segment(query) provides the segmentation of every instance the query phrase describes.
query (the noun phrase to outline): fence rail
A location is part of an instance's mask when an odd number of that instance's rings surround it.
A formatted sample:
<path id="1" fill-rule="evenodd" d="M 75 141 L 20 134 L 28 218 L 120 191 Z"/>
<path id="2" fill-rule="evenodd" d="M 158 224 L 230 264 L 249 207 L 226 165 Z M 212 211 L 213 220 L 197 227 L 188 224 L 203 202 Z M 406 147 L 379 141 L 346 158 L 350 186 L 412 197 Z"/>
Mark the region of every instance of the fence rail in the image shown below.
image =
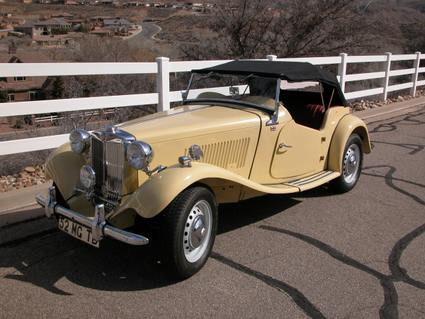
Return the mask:
<path id="1" fill-rule="evenodd" d="M 153 93 L 93 97 L 19 102 L 9 102 L 0 104 L 0 117 L 4 117 L 77 111 L 84 111 L 140 105 L 148 105 L 157 104 L 157 111 L 169 110 L 171 102 L 178 102 L 182 100 L 180 91 L 170 91 L 170 73 L 177 73 L 190 72 L 190 70 L 214 66 L 230 60 L 190 61 L 171 61 L 164 57 L 158 57 L 155 62 L 127 63 L 0 63 L 0 77 L 39 76 L 70 76 L 95 75 L 156 74 L 157 84 L 157 92 Z M 425 59 L 425 55 L 418 52 L 414 54 L 394 55 L 388 52 L 383 55 L 353 56 L 343 53 L 338 56 L 302 58 L 278 58 L 272 55 L 267 56 L 267 60 L 302 62 L 309 62 L 315 65 L 334 65 L 339 67 L 337 76 L 347 100 L 380 95 L 384 101 L 388 98 L 388 93 L 409 89 L 411 94 L 415 97 L 418 87 L 425 86 L 425 80 L 419 80 L 419 75 L 425 73 L 425 67 L 421 67 L 421 61 Z M 0 155 L 4 155 L 48 149 L 57 147 L 67 141 L 68 134 L 11 140 L 0 142 Z M 383 64 L 382 70 L 367 73 L 347 74 L 348 64 L 379 63 Z M 382 86 L 373 88 L 347 92 L 346 87 L 348 83 L 373 80 L 382 79 Z M 409 82 L 393 85 L 389 84 L 391 77 L 410 76 Z M 229 90 L 225 87 L 194 90 L 198 93 L 212 91 L 227 94 Z M 393 62 L 409 63 L 413 64 L 405 69 L 392 69 Z"/>

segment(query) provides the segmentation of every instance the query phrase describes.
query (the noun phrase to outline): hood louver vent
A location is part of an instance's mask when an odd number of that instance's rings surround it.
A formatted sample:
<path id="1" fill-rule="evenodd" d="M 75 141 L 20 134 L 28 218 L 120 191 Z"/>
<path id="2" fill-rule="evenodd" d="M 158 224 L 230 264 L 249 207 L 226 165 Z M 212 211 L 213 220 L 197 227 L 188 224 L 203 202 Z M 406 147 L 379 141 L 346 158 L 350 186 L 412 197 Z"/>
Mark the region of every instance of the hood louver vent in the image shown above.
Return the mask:
<path id="1" fill-rule="evenodd" d="M 241 139 L 233 140 L 215 143 L 200 145 L 204 155 L 200 162 L 202 162 L 218 166 L 227 169 L 236 169 L 244 167 L 250 140 L 250 138 L 243 138 Z M 188 150 L 185 150 L 186 155 Z"/>

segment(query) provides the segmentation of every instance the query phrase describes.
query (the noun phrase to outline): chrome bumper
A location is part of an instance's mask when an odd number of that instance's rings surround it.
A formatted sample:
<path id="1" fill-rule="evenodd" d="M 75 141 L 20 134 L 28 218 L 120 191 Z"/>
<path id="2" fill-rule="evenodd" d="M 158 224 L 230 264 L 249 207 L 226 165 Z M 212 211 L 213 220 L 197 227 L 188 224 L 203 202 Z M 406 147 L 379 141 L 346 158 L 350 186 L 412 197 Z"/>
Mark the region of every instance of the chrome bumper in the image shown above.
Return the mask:
<path id="1" fill-rule="evenodd" d="M 42 195 L 37 195 L 36 200 L 38 204 L 45 208 L 45 214 L 49 219 L 55 215 L 60 215 L 91 228 L 93 239 L 99 241 L 103 239 L 103 237 L 109 237 L 128 244 L 140 246 L 141 245 L 145 245 L 149 243 L 149 239 L 141 235 L 129 232 L 112 226 L 108 224 L 105 219 L 104 204 L 99 204 L 95 206 L 95 213 L 94 217 L 87 217 L 77 212 L 64 207 L 57 204 L 56 199 L 56 191 L 53 185 L 49 190 L 47 198 Z"/>

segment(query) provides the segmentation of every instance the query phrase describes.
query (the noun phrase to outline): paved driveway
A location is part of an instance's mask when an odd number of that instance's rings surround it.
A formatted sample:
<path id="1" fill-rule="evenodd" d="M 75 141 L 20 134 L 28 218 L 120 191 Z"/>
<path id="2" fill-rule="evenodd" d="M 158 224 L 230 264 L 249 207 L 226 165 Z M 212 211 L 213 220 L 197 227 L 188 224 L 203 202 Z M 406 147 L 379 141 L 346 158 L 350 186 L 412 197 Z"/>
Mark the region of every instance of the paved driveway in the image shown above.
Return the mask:
<path id="1" fill-rule="evenodd" d="M 143 22 L 145 23 L 141 23 L 142 29 L 142 31 L 136 35 L 128 39 L 127 40 L 130 46 L 136 48 L 151 48 L 155 45 L 154 36 L 160 32 L 161 28 L 156 24 L 152 22 Z"/>
<path id="2" fill-rule="evenodd" d="M 135 248 L 111 241 L 105 241 L 102 249 L 91 248 L 60 232 L 49 232 L 43 236 L 0 248 L 0 318 L 200 318 L 204 317 L 285 318 L 425 318 L 425 108 L 407 115 L 369 125 L 375 149 L 373 153 L 365 158 L 364 171 L 357 187 L 350 193 L 337 196 L 331 194 L 324 188 L 294 196 L 267 196 L 235 205 L 221 206 L 219 229 L 213 255 L 200 273 L 183 282 L 172 282 L 165 276 L 161 265 L 149 258 L 149 248 Z"/>

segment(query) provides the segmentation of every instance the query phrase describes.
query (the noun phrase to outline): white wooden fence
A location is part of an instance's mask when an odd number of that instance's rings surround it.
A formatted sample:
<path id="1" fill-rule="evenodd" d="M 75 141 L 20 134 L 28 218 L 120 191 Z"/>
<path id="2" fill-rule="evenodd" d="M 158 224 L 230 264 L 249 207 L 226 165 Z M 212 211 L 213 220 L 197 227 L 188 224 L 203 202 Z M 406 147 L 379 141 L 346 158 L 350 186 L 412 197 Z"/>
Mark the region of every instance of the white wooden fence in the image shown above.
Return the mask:
<path id="1" fill-rule="evenodd" d="M 164 57 L 158 57 L 155 62 L 149 63 L 142 62 L 138 63 L 0 63 L 0 77 L 41 76 L 102 75 L 133 74 L 157 74 L 157 93 L 151 93 L 123 95 L 35 101 L 0 103 L 0 117 L 16 116 L 74 111 L 103 109 L 141 105 L 148 105 L 157 104 L 157 111 L 169 110 L 171 102 L 181 101 L 181 91 L 170 91 L 170 73 L 188 72 L 193 69 L 209 67 L 223 63 L 229 62 L 224 60 L 196 61 L 171 61 Z M 359 56 L 351 56 L 343 53 L 338 56 L 326 57 L 298 58 L 290 58 L 280 59 L 272 55 L 267 56 L 267 60 L 309 62 L 315 65 L 337 65 L 339 70 L 337 76 L 347 100 L 379 95 L 385 100 L 390 92 L 409 89 L 414 97 L 418 87 L 425 86 L 425 80 L 418 80 L 418 75 L 425 72 L 425 68 L 420 66 L 420 62 L 425 59 L 425 55 L 418 52 L 414 54 L 396 55 L 389 53 L 383 55 Z M 68 138 L 68 133 L 59 135 L 19 139 L 0 142 L 0 155 L 12 154 L 54 148 L 66 142 Z M 384 67 L 382 71 L 357 74 L 347 74 L 347 65 L 356 63 L 382 63 Z M 382 83 L 381 87 L 358 91 L 346 92 L 346 85 L 350 82 L 374 80 L 381 79 Z M 403 76 L 410 76 L 410 82 L 393 85 L 390 85 L 390 77 Z M 412 64 L 410 68 L 392 70 L 392 62 L 405 61 Z M 227 94 L 229 89 L 222 87 L 197 90 L 199 93 L 205 91 L 214 91 Z"/>

